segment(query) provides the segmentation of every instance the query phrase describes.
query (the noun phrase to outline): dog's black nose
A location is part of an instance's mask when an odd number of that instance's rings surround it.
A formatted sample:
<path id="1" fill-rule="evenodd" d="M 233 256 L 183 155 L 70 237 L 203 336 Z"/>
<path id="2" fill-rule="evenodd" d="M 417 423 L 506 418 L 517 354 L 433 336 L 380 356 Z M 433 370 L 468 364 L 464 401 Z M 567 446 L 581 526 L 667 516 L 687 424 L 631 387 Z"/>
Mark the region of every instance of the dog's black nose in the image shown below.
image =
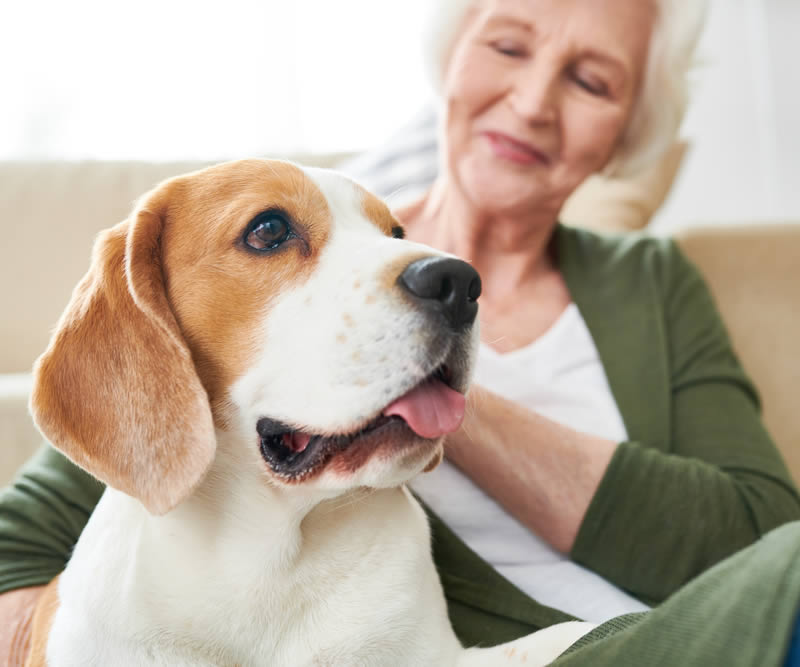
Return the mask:
<path id="1" fill-rule="evenodd" d="M 473 323 L 477 313 L 477 300 L 481 292 L 481 280 L 476 270 L 465 262 L 454 258 L 438 257 L 429 257 L 412 262 L 398 278 L 398 284 L 412 295 L 421 299 L 425 307 L 442 313 L 453 330 L 459 330 Z"/>

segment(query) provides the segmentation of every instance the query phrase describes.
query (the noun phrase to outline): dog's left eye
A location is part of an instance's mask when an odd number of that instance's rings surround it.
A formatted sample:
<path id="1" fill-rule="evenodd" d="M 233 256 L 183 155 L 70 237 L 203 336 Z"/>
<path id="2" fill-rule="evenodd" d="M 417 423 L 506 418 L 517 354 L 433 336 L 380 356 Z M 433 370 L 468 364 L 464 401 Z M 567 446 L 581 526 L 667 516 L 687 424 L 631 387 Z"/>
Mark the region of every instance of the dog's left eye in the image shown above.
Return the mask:
<path id="1" fill-rule="evenodd" d="M 258 215 L 248 226 L 245 238 L 245 244 L 256 250 L 267 250 L 276 248 L 286 241 L 291 235 L 291 228 L 285 217 L 279 213 L 270 211 Z"/>

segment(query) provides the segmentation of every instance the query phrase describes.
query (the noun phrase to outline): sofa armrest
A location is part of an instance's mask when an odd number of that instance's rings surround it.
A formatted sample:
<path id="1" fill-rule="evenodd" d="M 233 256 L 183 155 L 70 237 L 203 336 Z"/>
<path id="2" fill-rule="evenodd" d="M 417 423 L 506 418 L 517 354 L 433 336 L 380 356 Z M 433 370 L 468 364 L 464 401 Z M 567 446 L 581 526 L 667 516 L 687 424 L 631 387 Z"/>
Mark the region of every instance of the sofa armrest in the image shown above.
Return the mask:
<path id="1" fill-rule="evenodd" d="M 800 356 L 798 349 L 800 332 L 800 223 L 774 224 L 757 223 L 733 225 L 697 226 L 678 231 L 675 238 L 689 258 L 696 264 L 708 283 L 741 361 L 762 397 L 764 421 L 786 460 L 796 482 L 800 484 L 800 411 L 797 407 L 797 394 L 800 389 Z"/>
<path id="2" fill-rule="evenodd" d="M 44 441 L 34 424 L 28 410 L 28 400 L 32 384 L 31 374 L 0 374 L 0 444 L 0 487 L 7 485 L 21 466 Z"/>

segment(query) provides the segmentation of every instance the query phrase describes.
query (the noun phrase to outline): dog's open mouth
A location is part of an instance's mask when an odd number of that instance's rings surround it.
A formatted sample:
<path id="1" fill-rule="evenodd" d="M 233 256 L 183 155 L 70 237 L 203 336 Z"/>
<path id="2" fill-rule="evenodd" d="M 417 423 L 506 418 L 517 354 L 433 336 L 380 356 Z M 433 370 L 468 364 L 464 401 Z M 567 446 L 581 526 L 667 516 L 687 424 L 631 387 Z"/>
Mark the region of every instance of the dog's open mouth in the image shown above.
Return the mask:
<path id="1" fill-rule="evenodd" d="M 312 434 L 301 430 L 292 430 L 279 422 L 266 418 L 259 420 L 257 425 L 262 456 L 274 471 L 283 477 L 294 480 L 308 476 L 314 470 L 319 469 L 336 454 L 348 449 L 355 443 L 369 445 L 373 440 L 376 444 L 386 438 L 401 438 L 410 442 L 416 439 L 435 440 L 456 430 L 464 418 L 465 396 L 450 386 L 450 372 L 447 366 L 441 366 L 432 374 L 410 390 L 387 405 L 380 414 L 357 430 L 348 434 L 325 435 Z"/>

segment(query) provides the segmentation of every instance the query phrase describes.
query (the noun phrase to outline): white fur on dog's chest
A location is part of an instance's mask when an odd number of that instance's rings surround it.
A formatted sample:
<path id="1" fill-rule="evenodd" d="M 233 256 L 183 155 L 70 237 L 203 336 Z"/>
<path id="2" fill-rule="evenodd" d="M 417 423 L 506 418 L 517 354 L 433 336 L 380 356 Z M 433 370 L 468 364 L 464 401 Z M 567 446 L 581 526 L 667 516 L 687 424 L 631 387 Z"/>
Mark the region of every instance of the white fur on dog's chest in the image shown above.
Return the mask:
<path id="1" fill-rule="evenodd" d="M 216 528 L 206 513 L 188 503 L 166 517 L 152 518 L 133 500 L 112 490 L 105 494 L 77 547 L 74 562 L 61 577 L 61 598 L 71 602 L 59 610 L 50 636 L 54 655 L 67 656 L 58 646 L 62 631 L 71 650 L 91 646 L 92 655 L 80 654 L 57 665 L 95 664 L 188 665 L 206 664 L 198 656 L 213 656 L 209 664 L 272 665 L 451 665 L 461 650 L 450 628 L 440 584 L 429 555 L 427 522 L 419 506 L 404 488 L 365 493 L 320 504 L 294 528 L 275 514 L 250 516 L 248 530 L 242 524 L 237 543 L 214 531 L 230 529 L 230 514 Z M 87 620 L 82 630 L 93 641 L 75 642 L 77 618 Z M 252 509 L 245 505 L 221 508 L 242 517 Z M 252 650 L 246 655 L 231 652 L 245 646 Z M 133 647 L 124 637 L 140 638 Z M 205 516 L 201 524 L 188 517 Z"/>

